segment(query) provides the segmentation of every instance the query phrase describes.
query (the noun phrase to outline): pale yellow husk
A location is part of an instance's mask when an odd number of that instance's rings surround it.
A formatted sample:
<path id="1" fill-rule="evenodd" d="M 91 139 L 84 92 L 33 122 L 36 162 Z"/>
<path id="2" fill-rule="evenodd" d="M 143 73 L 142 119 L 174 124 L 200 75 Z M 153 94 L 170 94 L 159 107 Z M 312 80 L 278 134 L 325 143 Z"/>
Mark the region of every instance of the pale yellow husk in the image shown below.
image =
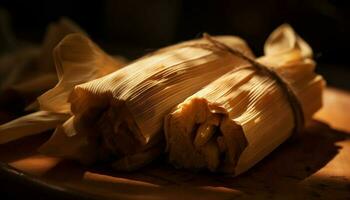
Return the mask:
<path id="1" fill-rule="evenodd" d="M 70 116 L 66 114 L 55 113 L 47 111 L 39 111 L 24 116 L 16 119 L 0 126 L 0 144 L 2 144 L 16 140 L 26 136 L 28 136 L 44 132 L 45 131 L 56 128 L 57 125 L 66 121 Z"/>
<path id="2" fill-rule="evenodd" d="M 20 118 L 4 124 L 0 126 L 0 143 L 4 143 L 30 135 L 37 134 L 61 125 L 70 117 L 70 105 L 68 102 L 68 97 L 74 86 L 100 77 L 117 70 L 125 65 L 125 60 L 116 58 L 110 56 L 103 51 L 85 35 L 80 33 L 74 33 L 66 36 L 56 47 L 53 55 L 59 81 L 56 86 L 40 96 L 38 99 L 40 105 L 40 109 L 38 112 L 24 116 Z M 20 91 L 27 91 L 35 90 L 36 86 L 53 81 L 50 73 L 46 75 L 34 80 L 29 81 L 17 86 L 16 89 Z M 51 32 L 56 39 L 61 33 L 54 32 L 58 27 L 53 26 Z M 30 106 L 35 108 L 37 104 L 33 103 Z M 46 118 L 40 114 L 45 113 Z M 56 116 L 65 116 L 63 121 L 63 117 Z"/>
<path id="3" fill-rule="evenodd" d="M 26 99 L 34 99 L 39 95 L 54 86 L 57 82 L 57 76 L 55 72 L 55 67 L 53 61 L 52 51 L 59 41 L 63 39 L 67 34 L 74 33 L 79 33 L 86 34 L 73 22 L 66 18 L 61 18 L 58 22 L 50 23 L 44 37 L 43 44 L 39 47 L 30 47 L 21 48 L 12 53 L 6 55 L 0 58 L 0 71 L 7 74 L 1 84 L 1 89 L 6 90 L 13 90 L 20 96 Z"/>
<path id="4" fill-rule="evenodd" d="M 59 134 L 69 135 L 71 140 L 78 138 L 85 141 L 90 141 L 89 146 L 93 150 L 89 158 L 81 156 L 81 162 L 92 162 L 98 160 L 113 162 L 114 169 L 125 170 L 131 170 L 136 169 L 150 161 L 162 151 L 162 135 L 163 117 L 169 112 L 171 108 L 209 83 L 236 67 L 247 62 L 215 48 L 211 43 L 203 39 L 198 39 L 167 47 L 148 55 L 113 73 L 87 83 L 76 86 L 70 98 L 73 116 L 68 123 L 64 125 L 62 130 L 71 126 L 77 129 L 71 133 L 57 132 L 41 150 L 50 154 L 70 158 L 76 158 L 83 153 L 75 151 L 70 154 L 53 148 L 59 139 L 61 146 L 70 145 L 69 138 L 59 136 Z M 236 37 L 230 36 L 219 36 L 215 39 L 241 51 L 253 59 L 251 51 L 244 41 Z M 82 147 L 79 149 L 87 149 Z"/>
<path id="5" fill-rule="evenodd" d="M 68 102 L 68 97 L 74 86 L 90 81 L 108 74 L 117 70 L 123 66 L 124 62 L 114 59 L 102 50 L 92 41 L 87 37 L 81 34 L 76 33 L 67 35 L 56 47 L 53 52 L 56 69 L 59 80 L 56 86 L 45 93 L 38 98 L 41 109 L 61 113 L 70 113 L 70 105 Z"/>
<path id="6" fill-rule="evenodd" d="M 292 111 L 289 100 L 274 79 L 260 72 L 254 67 L 231 71 L 187 99 L 176 107 L 165 119 L 165 130 L 167 145 L 167 150 L 169 154 L 169 161 L 178 167 L 190 169 L 208 169 L 212 171 L 219 171 L 236 175 L 243 173 L 271 152 L 284 141 L 291 136 L 295 125 Z M 322 91 L 325 83 L 321 76 L 314 73 L 315 63 L 312 59 L 312 51 L 308 44 L 299 37 L 290 26 L 285 24 L 276 29 L 267 40 L 265 46 L 265 55 L 256 60 L 261 63 L 274 69 L 290 86 L 296 95 L 302 107 L 306 124 L 312 116 L 322 105 Z"/>
<path id="7" fill-rule="evenodd" d="M 83 30 L 74 22 L 69 19 L 65 17 L 62 17 L 59 21 L 51 23 L 48 26 L 46 32 L 41 49 L 41 50 L 37 65 L 39 66 L 41 73 L 49 71 L 51 72 L 55 70 L 55 66 L 54 59 L 52 51 L 63 38 L 69 34 L 75 33 L 79 33 L 84 35 L 88 34 Z"/>
<path id="8" fill-rule="evenodd" d="M 45 34 L 43 42 L 40 48 L 35 47 L 21 49 L 0 59 L 0 68 L 4 69 L 7 67 L 13 70 L 7 73 L 6 79 L 1 85 L 1 89 L 5 91 L 9 90 L 17 94 L 17 98 L 22 98 L 24 102 L 29 104 L 26 108 L 27 111 L 34 111 L 34 113 L 29 114 L 4 124 L 0 125 L 0 143 L 5 143 L 31 135 L 41 133 L 48 130 L 56 128 L 57 125 L 63 123 L 68 118 L 68 114 L 61 114 L 48 111 L 40 110 L 37 101 L 31 102 L 34 100 L 41 94 L 54 86 L 57 82 L 58 76 L 56 75 L 52 52 L 54 48 L 62 38 L 71 33 L 77 33 L 86 34 L 73 22 L 66 18 L 61 18 L 58 22 L 50 23 Z M 2 96 L 0 98 L 7 98 Z"/>

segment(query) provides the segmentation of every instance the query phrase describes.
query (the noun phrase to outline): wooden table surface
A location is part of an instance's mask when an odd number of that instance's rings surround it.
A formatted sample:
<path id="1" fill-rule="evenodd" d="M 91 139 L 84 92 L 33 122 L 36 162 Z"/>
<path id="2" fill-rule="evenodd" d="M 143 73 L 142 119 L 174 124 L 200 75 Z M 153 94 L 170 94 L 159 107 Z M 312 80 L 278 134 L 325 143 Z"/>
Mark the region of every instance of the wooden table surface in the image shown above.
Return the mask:
<path id="1" fill-rule="evenodd" d="M 350 199 L 350 93 L 335 89 L 329 88 L 324 93 L 324 108 L 316 114 L 315 119 L 300 138 L 285 142 L 271 154 L 247 172 L 235 178 L 227 176 L 204 173 L 193 173 L 174 169 L 165 164 L 161 160 L 137 172 L 131 173 L 122 173 L 114 172 L 101 166 L 92 168 L 86 168 L 76 163 L 38 155 L 34 149 L 48 138 L 50 134 L 42 134 L 0 146 L 0 160 L 26 173 L 52 184 L 85 192 L 109 199 L 248 199 Z"/>

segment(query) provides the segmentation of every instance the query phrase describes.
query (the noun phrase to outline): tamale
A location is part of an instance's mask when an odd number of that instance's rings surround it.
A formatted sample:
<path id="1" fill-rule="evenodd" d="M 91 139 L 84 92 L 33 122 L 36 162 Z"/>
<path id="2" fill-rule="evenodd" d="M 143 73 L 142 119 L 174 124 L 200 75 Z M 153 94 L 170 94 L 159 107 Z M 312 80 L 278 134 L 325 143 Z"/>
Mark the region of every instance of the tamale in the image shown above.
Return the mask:
<path id="1" fill-rule="evenodd" d="M 315 63 L 312 59 L 312 50 L 305 41 L 300 38 L 289 25 L 285 24 L 276 29 L 269 37 L 265 44 L 265 55 L 253 61 L 248 65 L 242 66 L 229 72 L 188 98 L 183 102 L 175 107 L 165 119 L 164 128 L 169 162 L 177 167 L 195 170 L 205 169 L 215 172 L 221 172 L 238 175 L 244 172 L 266 156 L 295 132 L 298 125 L 305 126 L 297 121 L 309 122 L 312 116 L 322 105 L 322 90 L 325 83 L 322 77 L 314 72 Z M 266 66 L 271 73 L 276 73 L 287 85 L 290 91 L 286 91 L 274 77 L 264 73 L 255 66 L 255 61 L 259 65 Z M 296 119 L 289 95 L 291 91 L 295 96 L 301 111 L 301 120 Z"/>
<path id="2" fill-rule="evenodd" d="M 56 156 L 73 159 L 77 159 L 85 163 L 92 163 L 97 161 L 108 162 L 117 170 L 134 170 L 149 162 L 163 151 L 162 135 L 163 117 L 177 104 L 196 92 L 204 86 L 236 67 L 247 62 L 243 59 L 230 55 L 226 52 L 213 48 L 212 44 L 204 39 L 197 39 L 161 49 L 144 57 L 117 71 L 101 78 L 76 86 L 69 99 L 73 117 L 58 130 L 54 134 L 50 140 L 41 147 L 40 152 Z M 254 57 L 246 43 L 239 38 L 231 36 L 217 36 L 216 39 L 240 51 L 249 57 Z M 71 131 L 73 126 L 76 131 Z M 75 149 L 69 151 L 66 149 Z"/>
<path id="3" fill-rule="evenodd" d="M 70 116 L 71 112 L 68 97 L 74 86 L 100 77 L 117 70 L 124 65 L 124 60 L 118 60 L 110 56 L 103 51 L 87 37 L 79 33 L 68 34 L 55 48 L 53 56 L 59 81 L 56 86 L 38 97 L 38 101 L 40 105 L 40 110 L 38 111 L 11 121 L 0 126 L 0 144 L 4 143 L 30 135 L 37 134 L 56 127 L 63 124 Z M 31 81 L 23 86 L 35 86 L 35 82 Z"/>

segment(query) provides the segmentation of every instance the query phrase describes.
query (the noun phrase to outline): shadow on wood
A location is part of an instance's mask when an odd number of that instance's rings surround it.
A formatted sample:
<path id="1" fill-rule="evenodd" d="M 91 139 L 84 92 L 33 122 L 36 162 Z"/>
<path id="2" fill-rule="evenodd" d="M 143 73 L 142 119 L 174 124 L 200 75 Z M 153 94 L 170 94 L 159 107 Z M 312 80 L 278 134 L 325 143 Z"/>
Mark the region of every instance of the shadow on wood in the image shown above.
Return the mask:
<path id="1" fill-rule="evenodd" d="M 198 199 L 226 199 L 232 197 L 236 197 L 240 199 L 251 198 L 263 199 L 278 198 L 316 198 L 334 194 L 338 197 L 345 197 L 350 194 L 350 181 L 345 177 L 330 177 L 320 176 L 317 172 L 334 159 L 342 149 L 338 144 L 350 139 L 349 134 L 331 128 L 325 123 L 314 121 L 299 138 L 285 142 L 268 156 L 247 172 L 235 178 L 220 174 L 212 174 L 205 172 L 192 172 L 175 169 L 171 166 L 164 163 L 164 157 L 137 172 L 127 173 L 116 172 L 106 166 L 94 166 L 87 168 L 70 161 L 62 161 L 46 168 L 41 175 L 43 179 L 48 180 L 62 186 L 91 193 L 99 196 L 113 198 L 126 198 L 147 197 L 151 198 Z M 1 161 L 11 162 L 37 156 L 35 152 L 36 147 L 48 138 L 46 134 L 27 138 L 1 146 L 0 151 L 0 157 Z M 27 169 L 24 165 L 33 165 L 33 163 L 22 162 L 20 168 Z"/>

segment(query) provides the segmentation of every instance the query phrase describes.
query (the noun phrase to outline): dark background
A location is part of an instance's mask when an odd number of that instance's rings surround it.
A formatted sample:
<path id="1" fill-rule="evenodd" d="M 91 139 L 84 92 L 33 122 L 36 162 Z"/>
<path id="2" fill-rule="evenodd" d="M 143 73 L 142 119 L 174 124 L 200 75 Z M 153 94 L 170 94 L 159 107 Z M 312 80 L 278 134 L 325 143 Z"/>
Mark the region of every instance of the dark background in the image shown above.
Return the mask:
<path id="1" fill-rule="evenodd" d="M 220 34 L 233 34 L 244 38 L 249 44 L 257 55 L 261 55 L 264 41 L 270 32 L 279 25 L 286 22 L 291 24 L 295 29 L 313 48 L 315 59 L 319 64 L 318 71 L 326 77 L 329 85 L 350 89 L 350 71 L 348 61 L 349 57 L 350 31 L 350 1 L 342 0 L 253 0 L 238 1 L 234 0 L 201 1 L 169 0 L 114 0 L 88 1 L 79 0 L 75 1 L 62 0 L 38 1 L 0 0 L 0 7 L 8 11 L 11 17 L 13 30 L 18 38 L 40 43 L 48 23 L 57 20 L 62 16 L 67 16 L 76 22 L 89 33 L 92 38 L 110 53 L 122 54 L 132 59 L 160 47 L 200 36 L 204 31 L 213 35 Z"/>

